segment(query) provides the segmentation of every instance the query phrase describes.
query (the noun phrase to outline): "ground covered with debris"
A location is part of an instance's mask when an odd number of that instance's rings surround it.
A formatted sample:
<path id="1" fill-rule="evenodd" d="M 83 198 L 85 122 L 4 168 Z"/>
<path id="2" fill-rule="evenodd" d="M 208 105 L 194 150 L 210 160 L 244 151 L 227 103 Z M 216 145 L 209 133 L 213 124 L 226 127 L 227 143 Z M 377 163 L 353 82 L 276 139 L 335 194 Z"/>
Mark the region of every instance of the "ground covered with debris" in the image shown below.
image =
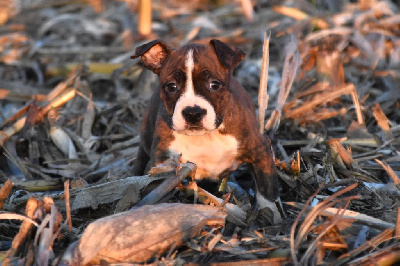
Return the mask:
<path id="1" fill-rule="evenodd" d="M 138 33 L 139 1 L 8 0 L 0 2 L 0 261 L 5 265 L 77 265 L 106 263 L 203 264 L 248 264 L 341 265 L 389 265 L 400 262 L 400 1 L 361 0 L 357 1 L 210 1 L 152 0 L 152 31 L 145 36 Z M 240 168 L 223 187 L 224 191 L 218 191 L 219 184 L 198 185 L 190 180 L 196 165 L 173 158 L 153 169 L 149 175 L 139 177 L 131 175 L 138 149 L 140 124 L 147 102 L 158 81 L 157 76 L 143 68 L 139 59 L 131 60 L 135 47 L 157 38 L 162 39 L 174 48 L 192 41 L 207 43 L 214 37 L 241 49 L 248 55 L 235 70 L 234 75 L 250 93 L 257 108 L 261 126 L 272 142 L 280 179 L 283 223 L 273 224 L 270 211 L 254 208 L 253 190 L 245 187 L 247 172 Z"/>

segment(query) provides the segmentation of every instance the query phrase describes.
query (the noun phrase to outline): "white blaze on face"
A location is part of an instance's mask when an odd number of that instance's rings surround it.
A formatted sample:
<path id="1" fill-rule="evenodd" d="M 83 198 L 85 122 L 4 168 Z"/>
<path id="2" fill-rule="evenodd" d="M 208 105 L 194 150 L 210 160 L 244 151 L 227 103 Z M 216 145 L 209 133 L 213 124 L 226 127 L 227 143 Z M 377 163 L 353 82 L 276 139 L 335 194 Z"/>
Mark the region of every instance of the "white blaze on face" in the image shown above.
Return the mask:
<path id="1" fill-rule="evenodd" d="M 209 131 L 216 129 L 216 114 L 214 109 L 212 105 L 205 98 L 200 95 L 195 94 L 194 87 L 193 78 L 194 62 L 193 55 L 193 51 L 194 50 L 190 49 L 187 54 L 185 63 L 186 81 L 184 93 L 181 95 L 176 104 L 172 118 L 172 125 L 174 130 L 189 135 L 201 135 L 206 133 Z M 207 110 L 206 115 L 202 119 L 201 123 L 204 129 L 205 130 L 201 130 L 193 131 L 186 129 L 186 121 L 182 115 L 182 111 L 187 107 L 193 107 L 196 105 L 201 108 Z"/>

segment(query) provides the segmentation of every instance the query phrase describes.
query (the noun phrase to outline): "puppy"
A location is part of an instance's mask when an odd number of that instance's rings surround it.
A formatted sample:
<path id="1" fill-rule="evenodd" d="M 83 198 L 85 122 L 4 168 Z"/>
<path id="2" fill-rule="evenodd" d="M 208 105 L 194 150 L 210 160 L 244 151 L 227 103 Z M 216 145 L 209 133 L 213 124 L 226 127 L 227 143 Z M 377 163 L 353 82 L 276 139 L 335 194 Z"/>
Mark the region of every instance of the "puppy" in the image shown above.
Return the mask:
<path id="1" fill-rule="evenodd" d="M 245 53 L 218 40 L 211 40 L 208 45 L 192 43 L 175 50 L 172 49 L 160 40 L 155 40 L 136 48 L 134 58 L 140 57 L 144 66 L 159 76 L 160 85 L 154 93 L 151 99 L 143 119 L 141 130 L 141 140 L 134 170 L 134 175 L 143 175 L 152 167 L 163 162 L 173 154 L 180 154 L 183 162 L 190 161 L 197 165 L 195 179 L 207 178 L 213 180 L 219 180 L 227 176 L 241 164 L 246 163 L 251 166 L 256 186 L 256 197 L 259 208 L 267 207 L 276 211 L 276 207 L 273 202 L 279 198 L 279 186 L 276 169 L 269 141 L 258 131 L 254 106 L 249 96 L 242 86 L 232 77 L 232 71 L 244 57 Z M 276 223 L 280 217 L 274 217 Z"/>

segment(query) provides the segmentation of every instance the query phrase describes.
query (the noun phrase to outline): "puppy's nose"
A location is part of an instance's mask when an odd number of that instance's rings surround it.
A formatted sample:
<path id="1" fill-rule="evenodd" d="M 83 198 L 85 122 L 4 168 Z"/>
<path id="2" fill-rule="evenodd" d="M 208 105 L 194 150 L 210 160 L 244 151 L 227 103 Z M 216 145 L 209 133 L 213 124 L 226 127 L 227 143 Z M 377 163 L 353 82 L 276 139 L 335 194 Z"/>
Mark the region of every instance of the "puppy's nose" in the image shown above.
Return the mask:
<path id="1" fill-rule="evenodd" d="M 196 105 L 192 107 L 187 107 L 182 110 L 182 114 L 187 123 L 195 124 L 201 121 L 202 118 L 206 115 L 207 111 L 207 110 Z"/>

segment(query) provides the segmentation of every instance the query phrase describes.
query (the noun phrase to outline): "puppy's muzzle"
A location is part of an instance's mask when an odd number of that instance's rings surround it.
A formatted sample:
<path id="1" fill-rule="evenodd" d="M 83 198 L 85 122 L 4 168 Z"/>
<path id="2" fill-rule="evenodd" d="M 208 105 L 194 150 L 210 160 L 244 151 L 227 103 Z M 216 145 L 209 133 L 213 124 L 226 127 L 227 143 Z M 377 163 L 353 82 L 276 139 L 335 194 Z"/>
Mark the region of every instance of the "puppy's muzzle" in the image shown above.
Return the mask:
<path id="1" fill-rule="evenodd" d="M 195 125 L 199 124 L 199 123 L 207 113 L 207 110 L 196 105 L 192 107 L 186 107 L 182 110 L 182 114 L 185 120 L 188 124 Z"/>

